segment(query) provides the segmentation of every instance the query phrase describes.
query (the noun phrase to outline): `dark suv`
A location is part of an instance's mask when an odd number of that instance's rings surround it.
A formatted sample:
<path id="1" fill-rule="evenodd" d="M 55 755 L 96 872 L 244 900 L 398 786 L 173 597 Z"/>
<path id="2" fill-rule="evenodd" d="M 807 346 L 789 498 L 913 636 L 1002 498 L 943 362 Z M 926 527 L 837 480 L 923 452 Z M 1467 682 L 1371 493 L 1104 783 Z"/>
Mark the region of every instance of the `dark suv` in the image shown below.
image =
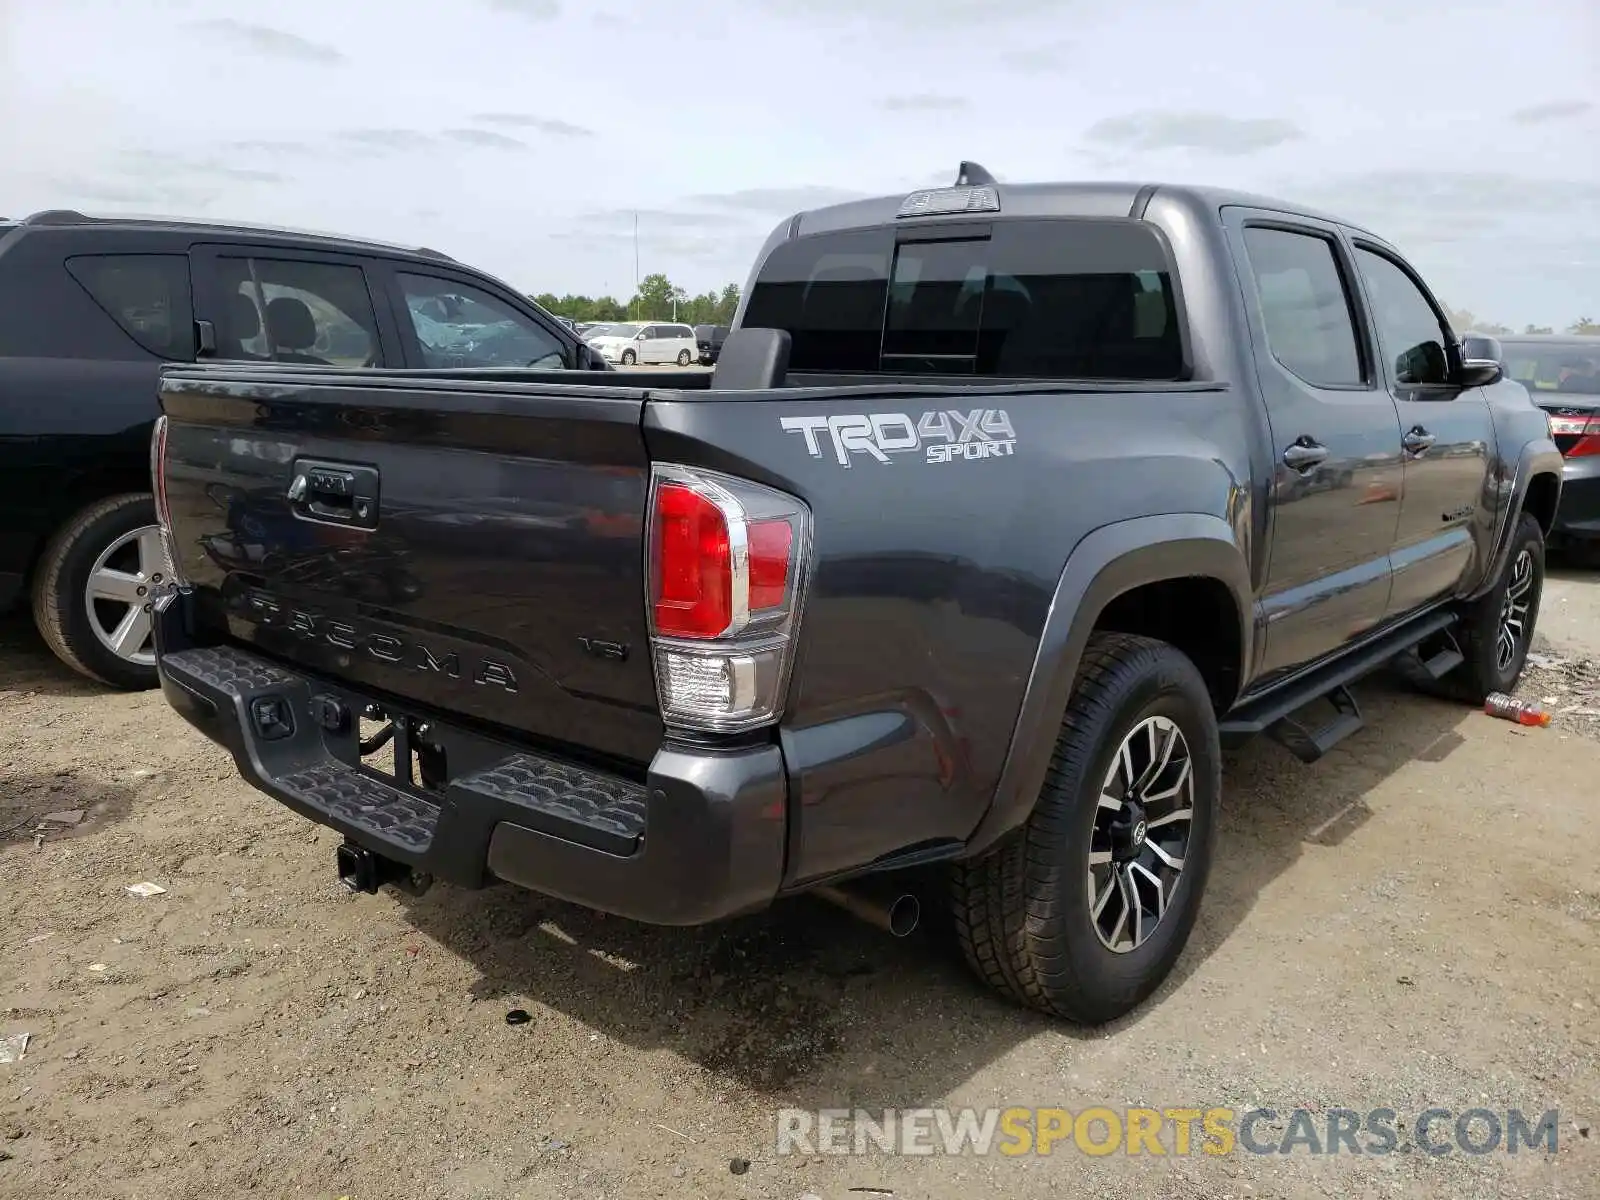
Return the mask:
<path id="1" fill-rule="evenodd" d="M 306 233 L 171 220 L 90 217 L 72 211 L 49 211 L 0 226 L 0 610 L 29 594 L 39 631 L 61 659 L 84 674 L 121 688 L 153 687 L 157 681 L 147 597 L 167 572 L 150 493 L 149 447 L 161 364 L 209 359 L 320 365 L 432 368 L 521 367 L 604 368 L 571 330 L 505 284 L 436 252 Z M 250 432 L 217 428 L 219 461 Z M 232 503 L 214 488 L 213 503 Z"/>
<path id="2" fill-rule="evenodd" d="M 716 325 L 695 325 L 694 330 L 700 364 L 710 366 L 716 363 L 729 332 L 729 327 Z"/>

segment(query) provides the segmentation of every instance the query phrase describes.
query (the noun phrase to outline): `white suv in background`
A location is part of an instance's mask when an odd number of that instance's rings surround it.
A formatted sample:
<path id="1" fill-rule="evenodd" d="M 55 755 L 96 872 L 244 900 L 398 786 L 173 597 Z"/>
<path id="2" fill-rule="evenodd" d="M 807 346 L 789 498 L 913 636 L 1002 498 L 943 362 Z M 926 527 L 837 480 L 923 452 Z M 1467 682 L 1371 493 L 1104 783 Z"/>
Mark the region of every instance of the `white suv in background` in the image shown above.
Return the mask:
<path id="1" fill-rule="evenodd" d="M 680 366 L 687 366 L 699 358 L 698 342 L 691 327 L 683 324 L 645 323 L 629 323 L 608 324 L 589 331 L 585 336 L 587 343 L 599 351 L 607 361 L 627 366 L 649 363 L 674 363 Z"/>

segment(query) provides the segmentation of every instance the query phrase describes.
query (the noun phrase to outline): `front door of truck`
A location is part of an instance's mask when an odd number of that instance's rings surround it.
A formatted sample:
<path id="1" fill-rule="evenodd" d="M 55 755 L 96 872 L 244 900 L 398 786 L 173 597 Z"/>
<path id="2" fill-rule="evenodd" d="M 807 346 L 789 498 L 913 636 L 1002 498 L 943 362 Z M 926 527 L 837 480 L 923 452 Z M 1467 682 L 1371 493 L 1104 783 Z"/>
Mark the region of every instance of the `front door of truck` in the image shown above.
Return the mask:
<path id="1" fill-rule="evenodd" d="M 1459 353 L 1444 317 L 1417 277 L 1393 252 L 1354 235 L 1354 258 L 1379 348 L 1379 365 L 1385 385 L 1396 401 L 1400 418 L 1403 488 L 1399 527 L 1391 557 L 1394 581 L 1388 613 L 1396 617 L 1456 593 L 1464 583 L 1474 583 L 1489 556 L 1494 532 L 1492 514 L 1483 498 L 1494 435 L 1485 389 L 1458 386 Z"/>
<path id="2" fill-rule="evenodd" d="M 1332 654 L 1380 622 L 1388 610 L 1391 575 L 1389 555 L 1397 527 L 1402 476 L 1399 421 L 1395 403 L 1377 372 L 1357 315 L 1353 265 L 1335 227 L 1304 218 L 1230 207 L 1224 214 L 1240 272 L 1259 382 L 1272 434 L 1273 473 L 1269 493 L 1270 560 L 1262 599 L 1267 632 L 1260 663 L 1267 676 L 1291 670 Z"/>

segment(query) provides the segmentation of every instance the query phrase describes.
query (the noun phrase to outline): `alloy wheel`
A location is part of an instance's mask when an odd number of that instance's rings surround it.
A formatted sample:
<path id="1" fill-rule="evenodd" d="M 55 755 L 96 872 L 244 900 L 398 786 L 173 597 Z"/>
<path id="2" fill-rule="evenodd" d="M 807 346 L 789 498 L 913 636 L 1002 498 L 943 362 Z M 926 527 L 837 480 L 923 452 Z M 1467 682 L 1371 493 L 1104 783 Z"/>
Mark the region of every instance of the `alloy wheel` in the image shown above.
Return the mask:
<path id="1" fill-rule="evenodd" d="M 1496 646 L 1496 663 L 1498 671 L 1505 672 L 1510 668 L 1527 636 L 1527 620 L 1531 605 L 1536 598 L 1533 555 L 1529 549 L 1523 548 L 1513 562 L 1510 580 L 1502 604 Z"/>
<path id="2" fill-rule="evenodd" d="M 1100 788 L 1088 857 L 1087 886 L 1091 921 L 1103 946 L 1116 953 L 1128 953 L 1144 945 L 1165 916 L 1183 870 L 1191 833 L 1195 788 L 1189 744 L 1175 721 L 1154 715 L 1138 723 L 1122 741 Z"/>
<path id="3" fill-rule="evenodd" d="M 158 525 L 138 527 L 113 541 L 98 557 L 90 570 L 84 596 L 90 626 L 97 639 L 117 657 L 140 666 L 155 666 L 152 617 L 153 591 L 170 572 Z"/>

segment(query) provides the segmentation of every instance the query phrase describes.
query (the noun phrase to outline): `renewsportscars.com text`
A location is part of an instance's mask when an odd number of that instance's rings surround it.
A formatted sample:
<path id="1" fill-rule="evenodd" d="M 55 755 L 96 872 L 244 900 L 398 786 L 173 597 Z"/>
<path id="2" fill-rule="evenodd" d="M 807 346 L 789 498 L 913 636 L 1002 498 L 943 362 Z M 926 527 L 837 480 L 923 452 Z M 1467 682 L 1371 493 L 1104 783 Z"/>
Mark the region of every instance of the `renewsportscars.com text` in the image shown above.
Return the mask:
<path id="1" fill-rule="evenodd" d="M 1406 1116 L 1393 1109 L 1228 1108 L 1214 1107 L 1091 1107 L 1076 1111 L 1051 1107 L 967 1108 L 778 1110 L 776 1122 L 776 1150 L 779 1155 L 1047 1155 L 1063 1152 L 1091 1155 L 1224 1156 L 1242 1152 L 1260 1155 L 1383 1155 L 1402 1153 L 1487 1155 L 1495 1153 L 1556 1152 L 1560 1114 L 1553 1109 L 1530 1116 L 1519 1110 L 1429 1108 Z"/>

